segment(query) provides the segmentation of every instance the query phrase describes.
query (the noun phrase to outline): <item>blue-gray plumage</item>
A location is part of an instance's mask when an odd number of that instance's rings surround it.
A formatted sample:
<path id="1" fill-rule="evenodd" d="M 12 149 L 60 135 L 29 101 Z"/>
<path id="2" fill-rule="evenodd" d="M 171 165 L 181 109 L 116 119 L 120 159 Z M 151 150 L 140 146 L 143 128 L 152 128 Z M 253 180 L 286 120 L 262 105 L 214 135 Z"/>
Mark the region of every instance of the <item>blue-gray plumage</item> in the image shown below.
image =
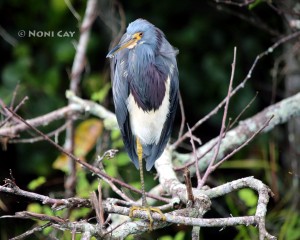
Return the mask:
<path id="1" fill-rule="evenodd" d="M 156 159 L 160 157 L 170 137 L 172 127 L 178 102 L 178 91 L 179 87 L 176 57 L 178 51 L 172 47 L 165 37 L 162 31 L 144 19 L 138 19 L 129 24 L 126 32 L 121 39 L 118 45 L 110 51 L 107 57 L 112 58 L 111 63 L 113 86 L 113 95 L 116 115 L 123 139 L 125 147 L 131 159 L 138 169 L 139 165 L 137 150 L 137 138 L 142 146 L 142 150 L 143 158 L 146 162 L 146 169 L 149 171 L 153 166 Z"/>

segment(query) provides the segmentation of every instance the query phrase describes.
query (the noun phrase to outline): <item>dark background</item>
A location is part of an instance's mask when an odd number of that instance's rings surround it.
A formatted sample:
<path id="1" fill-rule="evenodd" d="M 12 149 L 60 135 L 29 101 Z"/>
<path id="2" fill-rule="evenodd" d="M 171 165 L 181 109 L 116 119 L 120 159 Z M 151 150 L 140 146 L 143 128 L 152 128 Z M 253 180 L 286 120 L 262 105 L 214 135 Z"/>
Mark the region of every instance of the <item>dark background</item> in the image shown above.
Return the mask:
<path id="1" fill-rule="evenodd" d="M 287 32 L 283 17 L 265 2 L 261 2 L 251 8 L 217 4 L 212 1 L 148 1 L 133 0 L 120 2 L 126 15 L 126 25 L 137 18 L 145 18 L 162 30 L 171 44 L 179 49 L 178 62 L 180 77 L 180 86 L 187 122 L 191 126 L 210 111 L 226 96 L 230 77 L 234 46 L 237 46 L 237 59 L 234 82 L 235 86 L 245 78 L 256 56 L 265 50 Z M 63 1 L 22 1 L 0 1 L 0 26 L 15 39 L 10 43 L 0 37 L 0 97 L 6 104 L 10 103 L 15 87 L 19 82 L 19 88 L 16 98 L 16 104 L 25 96 L 30 97 L 18 113 L 25 118 L 32 118 L 42 115 L 66 105 L 65 91 L 69 88 L 69 75 L 75 53 L 74 44 L 79 38 L 79 23 L 69 10 Z M 276 199 L 272 200 L 267 221 L 270 232 L 280 236 L 284 239 L 297 239 L 296 229 L 300 224 L 298 212 L 291 217 L 295 220 L 287 224 L 289 214 L 298 208 L 298 201 L 294 201 L 289 190 L 292 181 L 299 181 L 287 173 L 291 168 L 290 163 L 285 161 L 284 154 L 286 150 L 286 125 L 277 128 L 271 133 L 257 137 L 255 141 L 233 157 L 237 164 L 233 165 L 228 162 L 211 176 L 208 183 L 212 186 L 242 177 L 252 175 L 262 180 L 276 191 Z M 0 180 L 10 177 L 10 168 L 20 188 L 27 189 L 28 183 L 42 175 L 48 180 L 35 191 L 44 194 L 62 192 L 65 176 L 63 172 L 52 168 L 52 164 L 60 153 L 46 142 L 38 142 L 33 144 L 8 144 L 6 150 L 0 150 Z M 243 114 L 242 119 L 250 117 L 275 101 L 284 98 L 284 83 L 282 74 L 278 74 L 275 87 L 271 73 L 278 59 L 282 58 L 283 48 L 278 48 L 275 52 L 262 59 L 255 68 L 252 77 L 241 91 L 231 99 L 228 116 L 234 119 L 245 107 L 258 91 L 258 96 L 248 110 Z M 105 58 L 111 42 L 112 35 L 110 30 L 104 23 L 117 8 L 114 2 L 100 1 L 99 8 L 100 15 L 93 25 L 87 53 L 88 66 L 84 72 L 82 79 L 80 97 L 88 99 L 100 100 L 92 96 L 110 83 L 108 60 Z M 251 207 L 240 194 L 230 194 L 229 196 L 215 201 L 213 211 L 207 217 L 227 217 L 232 213 L 236 215 L 248 215 Z M 246 239 L 257 238 L 256 228 L 234 227 L 222 230 L 215 228 L 201 230 L 205 239 Z M 219 134 L 222 116 L 222 110 L 196 130 L 195 134 L 204 143 Z M 28 200 L 0 193 L 0 215 L 6 215 L 27 209 Z M 14 236 L 29 228 L 34 222 L 27 220 L 0 220 L 1 239 Z M 75 31 L 74 37 L 18 37 L 19 30 L 31 30 L 50 31 Z M 188 229 L 172 226 L 167 234 L 165 230 L 152 233 L 156 237 L 177 235 L 178 239 L 184 239 L 177 234 L 181 231 L 185 232 L 185 239 L 189 239 Z M 130 163 L 118 168 L 120 175 L 125 178 L 128 172 L 135 174 L 129 182 L 138 182 L 138 172 Z M 82 18 L 86 5 L 86 1 L 71 1 Z M 111 91 L 108 92 L 100 103 L 113 111 Z M 179 110 L 173 133 L 172 141 L 176 140 L 181 120 Z M 64 121 L 59 121 L 42 128 L 42 132 L 48 132 L 60 126 Z M 182 152 L 192 151 L 188 141 L 178 149 Z M 152 180 L 153 171 L 145 177 L 149 185 L 156 184 Z M 270 167 L 271 156 L 275 155 L 275 170 Z M 107 149 L 102 148 L 100 152 L 109 149 L 112 145 L 111 140 L 106 143 Z M 64 133 L 58 138 L 63 146 Z M 21 137 L 30 137 L 31 133 L 24 133 Z M 251 161 L 252 165 L 243 165 L 244 161 Z M 254 198 L 250 192 L 249 199 Z"/>

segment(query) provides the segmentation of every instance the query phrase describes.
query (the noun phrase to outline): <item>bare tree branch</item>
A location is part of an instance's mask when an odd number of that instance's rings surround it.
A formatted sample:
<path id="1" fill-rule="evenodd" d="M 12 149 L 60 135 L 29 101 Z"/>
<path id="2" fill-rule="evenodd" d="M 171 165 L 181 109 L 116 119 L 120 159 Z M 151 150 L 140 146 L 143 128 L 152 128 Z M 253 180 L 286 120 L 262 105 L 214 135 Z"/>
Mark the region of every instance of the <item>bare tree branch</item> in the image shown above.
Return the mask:
<path id="1" fill-rule="evenodd" d="M 244 143 L 270 119 L 270 117 L 274 115 L 274 117 L 272 120 L 262 131 L 264 133 L 271 131 L 275 127 L 280 124 L 285 123 L 292 118 L 300 115 L 300 93 L 285 99 L 275 104 L 268 107 L 262 111 L 251 117 L 245 120 L 240 122 L 239 126 L 227 132 L 226 137 L 222 141 L 220 148 L 220 151 L 216 160 L 216 161 L 220 161 L 227 153 L 233 150 Z M 208 152 L 207 149 L 211 149 L 212 145 L 215 145 L 217 138 L 214 138 L 204 145 L 198 148 L 198 156 L 203 155 L 204 151 L 207 154 L 200 159 L 199 163 L 199 167 L 202 171 L 206 169 L 212 156 L 212 152 Z M 174 162 L 177 167 L 176 170 L 183 170 L 182 165 L 187 162 L 189 162 L 192 158 L 192 154 L 182 154 L 175 152 L 174 155 L 176 159 Z M 190 161 L 190 165 L 194 165 L 194 161 Z M 192 166 L 190 171 L 194 172 L 195 170 Z"/>
<path id="2" fill-rule="evenodd" d="M 96 13 L 97 7 L 97 0 L 88 0 L 85 13 L 82 24 L 80 28 L 80 35 L 79 42 L 76 48 L 76 52 L 73 63 L 71 73 L 70 86 L 70 90 L 77 94 L 78 94 L 79 90 L 79 86 L 81 78 L 81 74 L 86 66 L 86 59 L 85 55 L 89 39 L 90 34 L 90 30 L 95 19 L 97 15 Z M 68 169 L 69 170 L 67 176 L 65 180 L 65 192 L 67 198 L 75 194 L 76 182 L 76 162 L 69 158 Z M 69 117 L 68 121 L 69 123 L 66 130 L 65 149 L 69 152 L 74 153 L 74 143 L 75 139 L 74 132 L 74 126 L 72 118 Z M 75 14 L 72 10 L 71 4 L 68 4 L 70 10 Z M 69 104 L 71 104 L 71 100 L 69 98 Z"/>
<path id="3" fill-rule="evenodd" d="M 155 220 L 154 229 L 163 228 L 172 224 L 181 224 L 193 226 L 192 239 L 199 238 L 200 227 L 223 227 L 241 224 L 258 226 L 259 240 L 276 238 L 266 231 L 266 222 L 267 204 L 272 193 L 268 187 L 260 181 L 251 177 L 236 180 L 211 189 L 201 189 L 209 173 L 255 137 L 258 133 L 270 131 L 276 126 L 287 121 L 295 116 L 300 116 L 300 93 L 279 102 L 269 107 L 252 117 L 240 122 L 239 126 L 227 132 L 225 128 L 226 115 L 230 97 L 243 88 L 245 83 L 250 79 L 253 71 L 259 60 L 270 53 L 281 44 L 300 36 L 300 32 L 296 32 L 282 38 L 262 53 L 258 55 L 244 80 L 232 91 L 233 72 L 231 79 L 227 96 L 223 101 L 204 118 L 200 120 L 187 132 L 176 141 L 171 147 L 167 148 L 155 164 L 159 177 L 159 185 L 152 190 L 147 196 L 168 203 L 160 209 L 169 210 L 176 204 L 182 208 L 165 213 L 166 221 L 161 221 L 160 214 L 152 213 Z M 96 216 L 99 224 L 92 224 L 85 220 L 72 222 L 67 219 L 29 212 L 20 212 L 12 216 L 3 216 L 0 218 L 26 218 L 42 220 L 48 222 L 45 226 L 50 226 L 63 231 L 69 229 L 72 233 L 74 239 L 77 232 L 82 233 L 82 239 L 89 239 L 93 236 L 105 239 L 117 239 L 124 238 L 130 234 L 140 234 L 149 230 L 148 215 L 143 211 L 135 211 L 133 216 L 140 219 L 136 221 L 128 221 L 128 216 L 132 200 L 122 193 L 120 185 L 140 194 L 140 191 L 117 179 L 109 176 L 99 168 L 81 160 L 72 154 L 72 145 L 67 151 L 56 143 L 49 137 L 36 128 L 67 117 L 72 117 L 76 114 L 90 113 L 103 119 L 106 129 L 117 129 L 116 116 L 100 105 L 77 97 L 81 75 L 86 63 L 85 52 L 89 36 L 89 30 L 95 17 L 96 0 L 88 0 L 86 12 L 81 29 L 81 33 L 71 75 L 70 90 L 66 94 L 69 101 L 69 105 L 46 115 L 26 121 L 16 113 L 16 109 L 9 108 L 1 102 L 6 123 L 0 126 L 0 136 L 10 138 L 23 131 L 32 130 L 60 151 L 69 157 L 73 165 L 73 179 L 75 179 L 75 162 L 79 164 L 91 173 L 107 182 L 116 193 L 125 200 L 108 198 L 102 199 L 100 186 L 98 199 L 95 192 L 90 199 L 70 198 L 56 199 L 20 189 L 13 180 L 7 179 L 4 185 L 0 187 L 0 192 L 21 196 L 50 205 L 54 210 L 77 207 L 91 207 L 91 201 L 96 211 Z M 258 192 L 258 201 L 256 211 L 253 216 L 232 216 L 225 218 L 217 218 L 207 219 L 202 216 L 211 208 L 211 200 L 242 188 L 250 188 Z M 224 105 L 225 107 L 221 130 L 219 136 L 198 149 L 194 148 L 193 153 L 182 154 L 175 152 L 174 150 L 186 137 L 191 137 L 191 143 L 195 138 L 191 132 L 211 116 L 218 112 Z M 178 165 L 187 167 L 187 163 L 196 165 L 198 178 L 200 179 L 200 172 L 206 169 L 210 165 L 200 184 L 199 189 L 193 188 L 189 176 L 186 176 L 186 185 L 181 183 L 175 172 L 172 161 L 172 156 L 177 157 L 174 161 Z M 69 127 L 67 141 L 73 138 L 73 127 Z M 40 231 L 41 227 L 26 232 L 29 236 L 34 231 Z M 168 193 L 169 198 L 161 197 L 161 192 Z M 120 26 L 123 26 L 125 16 L 121 14 L 122 21 Z M 103 216 L 105 211 L 108 215 L 106 222 Z M 192 154 L 196 157 L 196 164 L 192 160 Z M 184 115 L 182 115 L 183 120 L 181 125 L 184 126 Z M 234 73 L 235 56 L 232 70 Z M 212 151 L 215 147 L 215 157 Z M 251 0 L 243 2 L 249 4 Z M 119 216 L 126 216 L 125 220 Z M 111 219 L 112 224 L 107 226 Z M 22 238 L 20 234 L 16 239 Z M 158 196 L 153 196 L 154 191 Z"/>
<path id="4" fill-rule="evenodd" d="M 231 94 L 232 90 L 232 86 L 234 77 L 236 62 L 236 48 L 235 46 L 234 50 L 232 66 L 231 74 L 229 83 L 228 92 L 226 98 L 224 109 L 223 117 L 222 120 L 221 127 L 216 147 L 214 149 L 214 153 L 206 170 L 202 178 L 200 184 L 199 182 L 198 188 L 202 188 L 206 182 L 206 181 L 208 177 L 211 172 L 211 170 L 214 165 L 218 155 L 220 148 L 221 143 L 224 136 L 224 134 L 226 131 L 226 123 L 228 110 L 230 99 Z M 197 168 L 196 172 L 197 172 L 199 168 Z"/>
<path id="5" fill-rule="evenodd" d="M 27 120 L 27 121 L 30 125 L 35 127 L 42 126 L 46 126 L 52 122 L 58 120 L 65 118 L 68 114 L 79 112 L 83 111 L 84 109 L 77 105 L 77 106 L 73 104 L 74 105 L 69 105 L 60 109 L 54 111 L 43 115 L 39 117 Z M 0 128 L 0 136 L 7 136 L 7 135 L 11 136 L 15 135 L 19 132 L 25 131 L 29 129 L 29 127 L 25 124 L 19 121 L 19 123 L 15 125 L 5 126 L 2 128 Z"/>
<path id="6" fill-rule="evenodd" d="M 153 213 L 153 217 L 156 221 L 154 225 L 154 229 L 162 228 L 172 223 L 203 227 L 219 227 L 239 225 L 242 224 L 247 225 L 258 225 L 259 227 L 260 235 L 268 238 L 269 239 L 276 239 L 266 231 L 264 223 L 267 210 L 266 206 L 269 200 L 269 194 L 272 194 L 269 188 L 260 181 L 255 179 L 252 176 L 234 181 L 206 191 L 193 189 L 195 195 L 198 202 L 198 206 L 194 208 L 192 207 L 188 207 L 184 209 L 176 210 L 165 214 L 166 218 L 166 222 L 158 222 L 162 218 L 158 213 Z M 207 219 L 198 217 L 199 212 L 202 216 L 209 208 L 211 206 L 206 204 L 198 196 L 206 196 L 210 198 L 213 198 L 221 196 L 245 187 L 249 187 L 257 191 L 259 195 L 258 203 L 256 212 L 254 216 L 219 218 L 213 218 Z M 99 236 L 99 230 L 97 225 L 90 224 L 84 221 L 78 222 L 70 222 L 67 220 L 42 214 L 39 214 L 27 212 L 20 212 L 13 216 L 3 216 L 0 218 L 10 218 L 12 217 L 37 219 L 45 221 L 50 221 L 57 228 L 62 230 L 66 229 L 73 230 L 76 226 L 76 231 L 81 232 L 88 232 L 92 236 Z M 114 239 L 132 234 L 148 231 L 148 223 L 142 220 L 132 222 L 126 222 L 110 233 L 110 236 Z M 13 188 L 10 192 L 11 187 L 1 187 L 0 192 L 5 188 L 5 192 L 25 196 L 31 199 L 39 200 L 45 204 L 56 206 L 62 199 L 55 199 L 21 190 L 15 191 Z M 130 211 L 129 207 L 124 207 L 116 205 L 117 199 L 108 199 L 102 202 L 102 205 L 105 211 L 109 213 L 114 213 L 128 216 Z M 143 211 L 134 211 L 134 218 L 148 219 L 147 213 Z M 110 231 L 112 226 L 103 231 L 100 235 L 106 235 L 106 232 Z M 63 199 L 63 205 L 67 203 L 67 199 Z M 80 202 L 88 201 L 90 207 L 90 201 L 81 199 Z M 184 184 L 180 184 L 184 189 Z M 72 203 L 68 207 L 74 206 Z"/>
<path id="7" fill-rule="evenodd" d="M 265 51 L 259 54 L 255 59 L 251 67 L 243 81 L 231 91 L 230 97 L 234 96 L 237 92 L 243 88 L 247 82 L 252 76 L 253 71 L 257 64 L 259 60 L 271 53 L 278 47 L 282 44 L 296 38 L 300 36 L 300 31 L 298 31 L 283 37 L 276 42 Z M 206 116 L 196 122 L 192 128 L 191 126 L 191 131 L 193 131 L 199 127 L 202 124 L 219 111 L 226 102 L 227 96 L 223 101 L 218 104 L 213 110 L 209 112 Z M 179 144 L 189 137 L 189 132 L 187 131 L 184 135 L 171 145 L 172 148 L 176 148 Z"/>

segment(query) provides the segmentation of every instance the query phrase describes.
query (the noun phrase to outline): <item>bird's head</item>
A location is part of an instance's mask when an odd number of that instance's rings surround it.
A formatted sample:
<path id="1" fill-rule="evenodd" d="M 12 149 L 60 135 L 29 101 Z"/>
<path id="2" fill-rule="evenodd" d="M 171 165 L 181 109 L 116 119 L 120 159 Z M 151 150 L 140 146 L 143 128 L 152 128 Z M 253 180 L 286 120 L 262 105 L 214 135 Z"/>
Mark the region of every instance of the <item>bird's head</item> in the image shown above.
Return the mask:
<path id="1" fill-rule="evenodd" d="M 119 43 L 108 53 L 106 57 L 110 58 L 114 57 L 115 54 L 123 49 L 132 49 L 139 46 L 143 44 L 145 44 L 153 50 L 155 50 L 158 44 L 159 38 L 162 34 L 160 30 L 158 29 L 152 24 L 146 20 L 142 19 L 138 19 L 128 25 L 126 33 L 123 35 Z"/>

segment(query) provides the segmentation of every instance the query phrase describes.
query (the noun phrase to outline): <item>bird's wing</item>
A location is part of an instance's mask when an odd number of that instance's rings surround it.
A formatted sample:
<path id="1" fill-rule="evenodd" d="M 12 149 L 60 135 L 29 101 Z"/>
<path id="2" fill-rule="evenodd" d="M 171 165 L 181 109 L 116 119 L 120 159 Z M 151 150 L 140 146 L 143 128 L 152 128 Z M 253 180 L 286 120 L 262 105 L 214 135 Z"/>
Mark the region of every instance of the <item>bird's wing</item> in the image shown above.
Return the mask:
<path id="1" fill-rule="evenodd" d="M 126 63 L 121 64 L 117 59 L 113 59 L 114 62 L 111 63 L 112 72 L 113 80 L 113 97 L 115 108 L 115 112 L 122 136 L 125 147 L 128 153 L 130 158 L 136 167 L 139 168 L 138 160 L 137 155 L 135 149 L 135 138 L 131 131 L 130 124 L 129 115 L 127 107 L 127 99 L 129 95 L 129 88 L 128 81 L 123 75 L 125 68 Z"/>
<path id="2" fill-rule="evenodd" d="M 178 103 L 179 95 L 178 97 L 179 91 L 178 93 L 179 89 L 178 70 L 175 61 L 175 68 L 173 72 L 170 77 L 170 98 L 169 113 L 163 127 L 160 138 L 159 142 L 157 144 L 153 144 L 150 149 L 146 150 L 151 154 L 147 157 L 146 162 L 146 168 L 148 172 L 153 166 L 158 157 L 160 157 L 160 156 L 164 150 L 170 137 L 172 129 Z"/>

